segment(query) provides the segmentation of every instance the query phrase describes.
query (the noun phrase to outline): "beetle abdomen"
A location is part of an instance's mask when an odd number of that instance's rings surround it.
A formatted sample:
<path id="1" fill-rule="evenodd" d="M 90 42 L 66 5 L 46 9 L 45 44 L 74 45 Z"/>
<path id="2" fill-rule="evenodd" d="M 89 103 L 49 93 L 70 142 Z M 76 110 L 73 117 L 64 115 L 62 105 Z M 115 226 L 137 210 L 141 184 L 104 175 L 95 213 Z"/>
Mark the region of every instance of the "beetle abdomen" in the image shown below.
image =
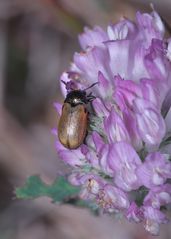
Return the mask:
<path id="1" fill-rule="evenodd" d="M 61 143 L 66 147 L 70 149 L 75 149 L 79 147 L 83 142 L 86 135 L 87 127 L 87 115 L 88 115 L 85 104 L 78 104 L 77 106 L 73 107 L 68 103 L 64 103 L 62 110 L 62 114 L 59 121 L 58 128 L 58 136 Z"/>

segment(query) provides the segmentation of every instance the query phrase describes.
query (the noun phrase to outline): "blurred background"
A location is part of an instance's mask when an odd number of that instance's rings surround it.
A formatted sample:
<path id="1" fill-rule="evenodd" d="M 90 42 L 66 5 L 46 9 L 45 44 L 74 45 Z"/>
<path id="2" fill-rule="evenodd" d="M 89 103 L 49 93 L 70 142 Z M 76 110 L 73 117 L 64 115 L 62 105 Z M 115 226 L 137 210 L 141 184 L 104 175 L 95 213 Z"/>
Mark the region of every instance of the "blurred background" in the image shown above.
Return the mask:
<path id="1" fill-rule="evenodd" d="M 120 219 L 115 219 L 106 215 L 95 217 L 90 212 L 67 205 L 59 206 L 53 205 L 47 197 L 34 200 L 21 201 L 14 198 L 14 187 L 23 185 L 27 177 L 38 173 L 46 183 L 51 183 L 62 172 L 68 170 L 58 158 L 54 145 L 54 139 L 51 133 L 51 128 L 56 127 L 58 119 L 53 106 L 54 101 L 64 101 L 59 89 L 59 78 L 61 73 L 68 68 L 74 52 L 79 50 L 77 35 L 82 31 L 84 26 L 90 26 L 99 25 L 106 28 L 107 23 L 118 21 L 123 15 L 133 19 L 137 10 L 144 11 L 151 11 L 149 4 L 153 1 L 155 9 L 171 24 L 171 0 L 157 0 L 151 1 L 139 0 L 30 0 L 0 0 L 0 239 L 43 239 L 47 238 L 64 239 L 146 239 L 152 238 L 143 231 L 139 226 L 128 223 Z M 170 224 L 162 226 L 160 238 L 165 239 L 171 238 Z"/>

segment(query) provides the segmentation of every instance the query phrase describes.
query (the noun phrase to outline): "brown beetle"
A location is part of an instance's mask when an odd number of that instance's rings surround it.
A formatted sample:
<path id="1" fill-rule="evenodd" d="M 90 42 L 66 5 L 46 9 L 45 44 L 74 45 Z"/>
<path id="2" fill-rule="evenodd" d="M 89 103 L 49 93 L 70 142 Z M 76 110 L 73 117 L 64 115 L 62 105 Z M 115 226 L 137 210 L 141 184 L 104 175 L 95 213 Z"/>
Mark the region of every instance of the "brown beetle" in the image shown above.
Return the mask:
<path id="1" fill-rule="evenodd" d="M 62 112 L 58 125 L 58 138 L 62 145 L 69 149 L 75 149 L 79 147 L 83 142 L 87 134 L 88 118 L 87 104 L 95 98 L 92 94 L 86 95 L 86 90 L 94 86 L 94 85 L 98 83 L 96 82 L 89 87 L 83 90 L 71 90 L 67 95 L 62 108 Z"/>

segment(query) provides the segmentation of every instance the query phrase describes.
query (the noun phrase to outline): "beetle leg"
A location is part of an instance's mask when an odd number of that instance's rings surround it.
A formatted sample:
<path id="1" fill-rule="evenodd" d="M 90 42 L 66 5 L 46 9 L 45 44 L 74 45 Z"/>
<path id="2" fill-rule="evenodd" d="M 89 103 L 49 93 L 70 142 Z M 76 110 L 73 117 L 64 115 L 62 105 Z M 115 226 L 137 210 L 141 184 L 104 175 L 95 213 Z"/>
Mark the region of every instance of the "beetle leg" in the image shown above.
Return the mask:
<path id="1" fill-rule="evenodd" d="M 94 96 L 94 94 L 93 96 L 91 91 L 87 96 L 88 103 L 89 102 L 90 102 L 97 97 Z"/>
<path id="2" fill-rule="evenodd" d="M 87 99 L 89 103 L 90 102 L 96 98 L 96 97 L 92 95 L 92 92 L 91 92 L 87 95 Z"/>
<path id="3" fill-rule="evenodd" d="M 91 92 L 86 96 L 88 97 L 92 96 L 92 92 Z"/>

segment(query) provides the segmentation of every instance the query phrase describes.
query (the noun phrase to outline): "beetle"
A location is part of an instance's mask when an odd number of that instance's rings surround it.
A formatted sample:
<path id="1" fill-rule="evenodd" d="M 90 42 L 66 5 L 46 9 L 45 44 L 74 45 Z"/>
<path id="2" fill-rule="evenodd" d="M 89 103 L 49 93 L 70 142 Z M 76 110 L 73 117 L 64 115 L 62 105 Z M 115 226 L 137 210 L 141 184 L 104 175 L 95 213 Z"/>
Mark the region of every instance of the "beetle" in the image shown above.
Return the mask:
<path id="1" fill-rule="evenodd" d="M 62 109 L 62 113 L 59 120 L 58 127 L 58 137 L 61 144 L 65 147 L 69 149 L 77 149 L 83 142 L 85 138 L 87 133 L 88 121 L 88 115 L 87 104 L 97 97 L 92 95 L 92 93 L 91 93 L 87 95 L 86 90 L 87 90 L 91 88 L 99 82 L 96 82 L 87 88 L 83 90 L 78 90 L 72 89 L 68 92 L 63 105 Z M 66 85 L 68 83 L 64 82 L 62 82 Z"/>

